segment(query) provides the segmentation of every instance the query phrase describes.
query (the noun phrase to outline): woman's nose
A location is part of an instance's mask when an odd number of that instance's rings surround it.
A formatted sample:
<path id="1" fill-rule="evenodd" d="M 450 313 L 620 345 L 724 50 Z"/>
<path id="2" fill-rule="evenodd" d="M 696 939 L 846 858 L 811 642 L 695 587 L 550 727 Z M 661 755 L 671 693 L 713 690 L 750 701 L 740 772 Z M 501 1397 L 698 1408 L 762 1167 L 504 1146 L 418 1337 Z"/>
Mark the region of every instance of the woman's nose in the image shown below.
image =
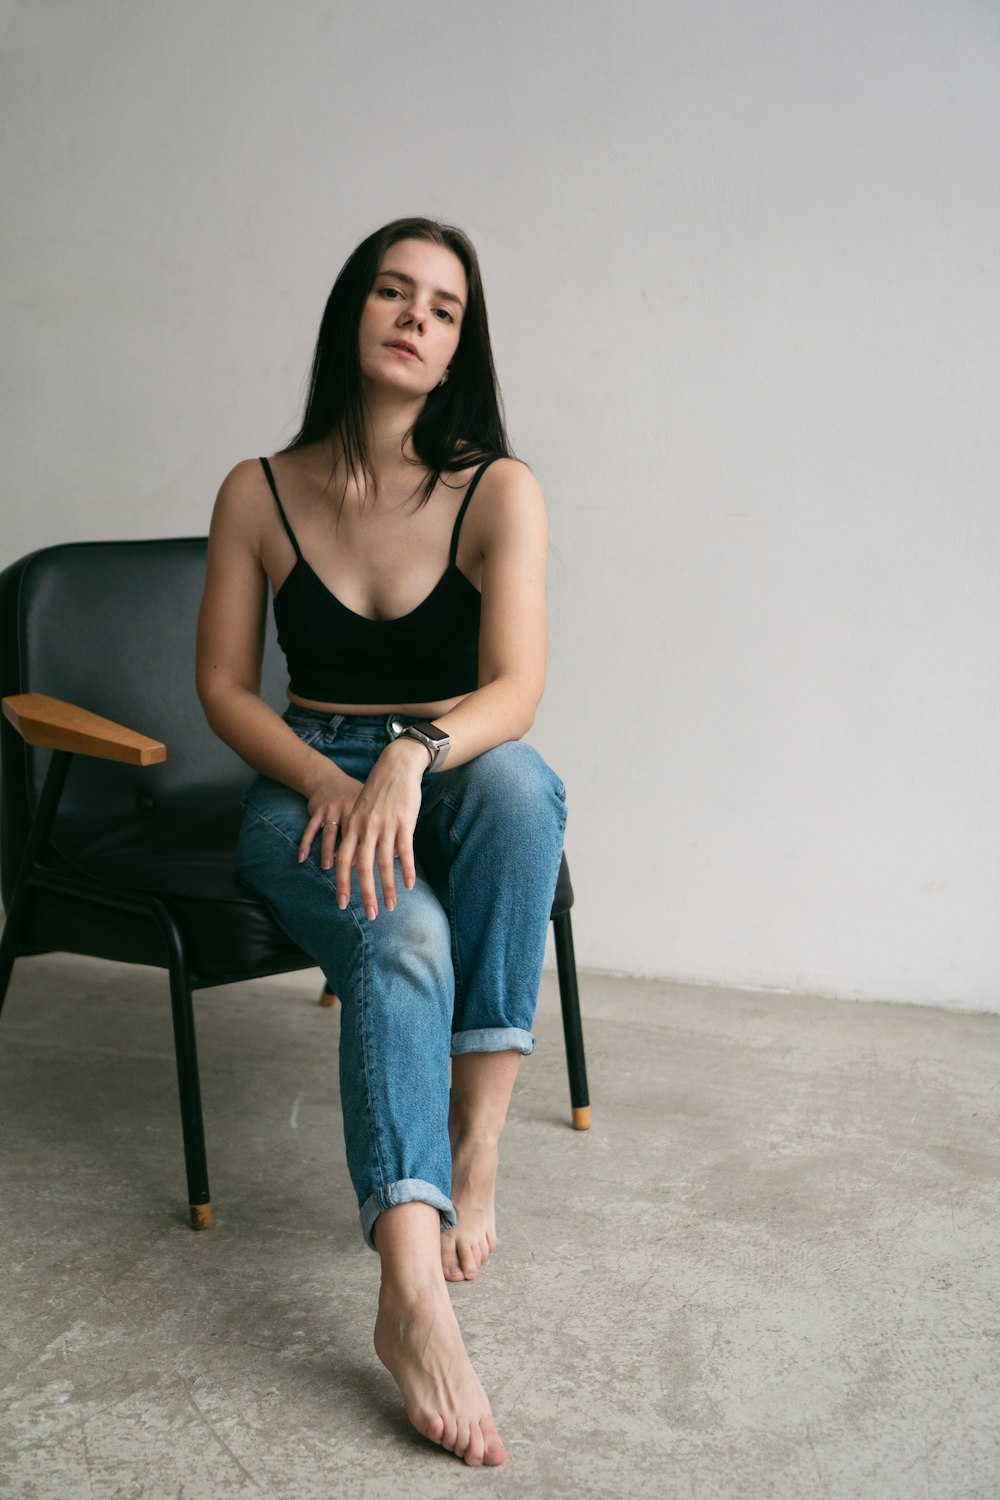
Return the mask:
<path id="1" fill-rule="evenodd" d="M 426 322 L 426 310 L 415 301 L 408 304 L 402 309 L 399 320 L 402 326 L 407 327 L 415 325 L 421 332 Z"/>

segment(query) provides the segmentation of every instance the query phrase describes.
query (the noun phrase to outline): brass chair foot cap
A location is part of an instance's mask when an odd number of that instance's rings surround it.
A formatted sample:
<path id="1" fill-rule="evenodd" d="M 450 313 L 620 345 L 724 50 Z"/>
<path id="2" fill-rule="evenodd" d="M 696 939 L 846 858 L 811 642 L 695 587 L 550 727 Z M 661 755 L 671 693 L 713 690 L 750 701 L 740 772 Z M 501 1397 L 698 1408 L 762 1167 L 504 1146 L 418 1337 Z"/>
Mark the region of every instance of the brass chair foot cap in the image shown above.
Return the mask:
<path id="1" fill-rule="evenodd" d="M 572 1107 L 572 1120 L 573 1128 L 577 1130 L 587 1130 L 591 1128 L 592 1121 L 591 1112 L 591 1106 Z"/>
<path id="2" fill-rule="evenodd" d="M 337 995 L 328 990 L 324 990 L 319 1001 L 320 1006 L 325 1007 L 331 1007 L 337 1004 Z"/>
<path id="3" fill-rule="evenodd" d="M 192 1230 L 205 1230 L 212 1227 L 212 1207 L 210 1203 L 190 1205 L 190 1218 Z"/>

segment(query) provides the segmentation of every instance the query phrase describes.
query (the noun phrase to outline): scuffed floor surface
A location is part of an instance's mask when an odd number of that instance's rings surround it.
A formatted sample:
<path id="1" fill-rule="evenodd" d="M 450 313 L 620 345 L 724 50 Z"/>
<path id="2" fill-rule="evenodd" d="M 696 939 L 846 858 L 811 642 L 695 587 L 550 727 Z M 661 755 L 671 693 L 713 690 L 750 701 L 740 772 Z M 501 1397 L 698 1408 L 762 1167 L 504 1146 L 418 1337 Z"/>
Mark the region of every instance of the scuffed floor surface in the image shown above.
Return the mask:
<path id="1" fill-rule="evenodd" d="M 499 1200 L 501 1246 L 480 1281 L 452 1289 L 461 1322 L 512 1456 L 504 1470 L 472 1472 L 412 1434 L 370 1343 L 378 1262 L 361 1243 L 342 1153 L 335 1066 L 338 1014 L 318 1008 L 316 976 L 302 973 L 196 997 L 216 1228 L 200 1235 L 187 1229 L 166 978 L 160 973 L 59 957 L 19 962 L 0 1029 L 0 1191 L 4 1351 L 0 1382 L 0 1492 L 5 1500 L 419 1500 L 423 1497 L 704 1497 L 747 1500 L 959 1500 L 1000 1495 L 1000 1236 L 997 1183 L 1000 1018 L 583 976 L 594 1119 L 589 1135 L 570 1130 L 555 982 L 546 974 L 538 1025 L 541 1048 L 523 1067 L 505 1140 Z"/>

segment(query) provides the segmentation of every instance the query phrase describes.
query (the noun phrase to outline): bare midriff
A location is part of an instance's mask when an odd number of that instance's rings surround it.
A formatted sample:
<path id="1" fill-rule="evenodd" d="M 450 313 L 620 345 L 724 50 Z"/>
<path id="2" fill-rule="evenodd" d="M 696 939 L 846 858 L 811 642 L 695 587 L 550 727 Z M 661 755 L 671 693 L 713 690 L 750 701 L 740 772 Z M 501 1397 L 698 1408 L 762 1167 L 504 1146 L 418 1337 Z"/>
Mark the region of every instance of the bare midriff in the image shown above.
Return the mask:
<path id="1" fill-rule="evenodd" d="M 345 704 L 322 702 L 301 697 L 289 691 L 288 695 L 289 701 L 299 706 L 322 713 L 364 715 L 388 714 L 395 712 L 417 716 L 426 719 L 445 714 L 462 702 L 467 694 L 431 703 Z"/>

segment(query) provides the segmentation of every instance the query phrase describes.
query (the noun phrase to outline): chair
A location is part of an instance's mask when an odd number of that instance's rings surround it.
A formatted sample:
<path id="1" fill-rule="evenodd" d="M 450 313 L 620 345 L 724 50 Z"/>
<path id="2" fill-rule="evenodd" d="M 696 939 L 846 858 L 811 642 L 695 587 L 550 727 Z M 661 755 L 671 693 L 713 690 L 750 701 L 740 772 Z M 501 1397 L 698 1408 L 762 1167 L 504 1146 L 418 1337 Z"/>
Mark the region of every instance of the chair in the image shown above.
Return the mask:
<path id="1" fill-rule="evenodd" d="M 17 957 L 62 951 L 165 968 L 169 977 L 191 1225 L 208 1229 L 211 1215 L 192 999 L 193 990 L 315 966 L 280 930 L 261 901 L 234 879 L 233 856 L 241 797 L 251 774 L 205 723 L 194 685 L 194 633 L 205 568 L 206 540 L 194 539 L 56 545 L 29 555 L 0 573 L 0 780 L 0 870 L 7 918 L 0 946 L 0 1008 Z M 574 1125 L 584 1130 L 591 1123 L 569 912 L 574 896 L 564 860 L 553 912 Z M 261 693 L 276 705 L 284 701 L 284 667 L 269 626 Z"/>

